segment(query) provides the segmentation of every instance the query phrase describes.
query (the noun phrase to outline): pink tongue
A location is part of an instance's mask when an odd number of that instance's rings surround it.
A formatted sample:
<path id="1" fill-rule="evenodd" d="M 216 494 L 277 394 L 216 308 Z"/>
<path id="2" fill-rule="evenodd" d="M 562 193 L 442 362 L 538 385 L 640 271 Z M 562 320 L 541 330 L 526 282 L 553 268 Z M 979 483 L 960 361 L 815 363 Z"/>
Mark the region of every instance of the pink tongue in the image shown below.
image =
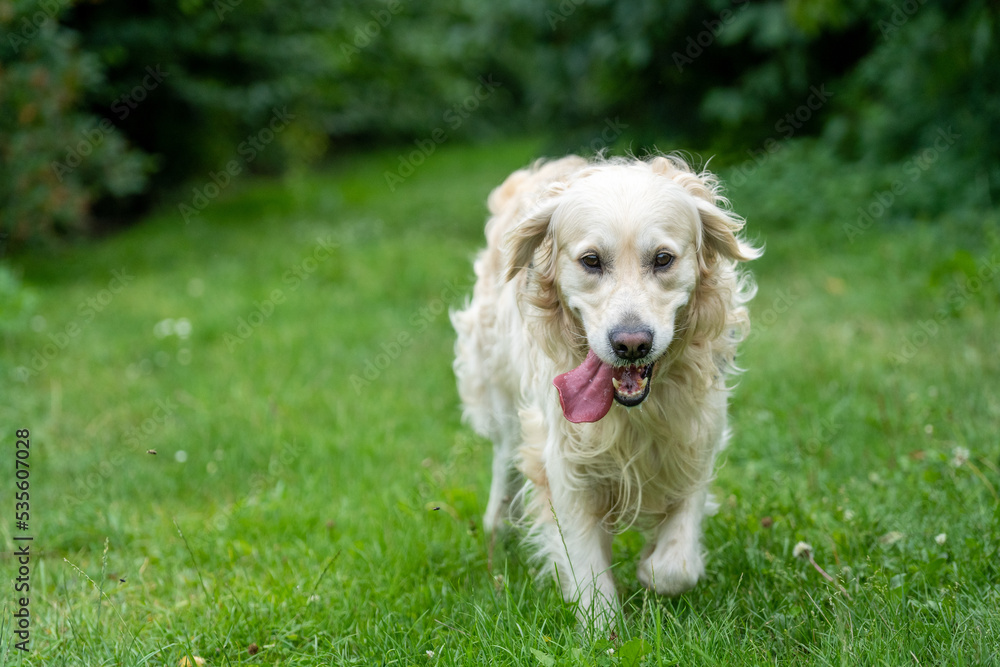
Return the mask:
<path id="1" fill-rule="evenodd" d="M 605 363 L 591 350 L 582 364 L 570 372 L 557 376 L 553 382 L 559 393 L 560 402 L 565 418 L 572 423 L 596 422 L 605 416 L 610 409 L 614 398 L 614 390 L 612 382 L 613 368 Z"/>

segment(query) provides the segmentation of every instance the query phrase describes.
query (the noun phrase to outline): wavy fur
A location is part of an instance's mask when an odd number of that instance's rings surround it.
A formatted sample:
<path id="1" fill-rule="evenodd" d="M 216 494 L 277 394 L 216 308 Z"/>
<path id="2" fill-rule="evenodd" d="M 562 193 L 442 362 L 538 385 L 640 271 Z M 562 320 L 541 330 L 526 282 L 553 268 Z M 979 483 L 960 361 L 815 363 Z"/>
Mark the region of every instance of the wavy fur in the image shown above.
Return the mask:
<path id="1" fill-rule="evenodd" d="M 615 613 L 618 602 L 609 568 L 611 538 L 618 531 L 634 525 L 650 534 L 649 548 L 639 566 L 639 580 L 659 592 L 673 595 L 691 588 L 704 571 L 699 532 L 716 455 L 726 444 L 727 379 L 739 371 L 735 361 L 737 344 L 749 333 L 747 303 L 755 294 L 755 283 L 738 265 L 762 254 L 741 236 L 745 221 L 731 211 L 714 174 L 693 171 L 681 157 L 657 155 L 646 159 L 568 157 L 516 171 L 490 195 L 487 246 L 475 260 L 476 283 L 471 301 L 451 318 L 458 334 L 454 367 L 467 423 L 494 443 L 493 483 L 483 524 L 494 531 L 508 520 L 522 521 L 545 570 L 556 573 L 567 599 L 579 602 L 581 618 Z M 590 348 L 609 363 L 619 363 L 604 347 L 607 326 L 626 317 L 647 320 L 660 340 L 649 395 L 639 407 L 627 409 L 615 404 L 604 418 L 592 424 L 573 424 L 563 417 L 552 379 L 580 364 Z M 585 242 L 609 247 L 608 276 L 597 280 L 585 276 L 573 255 Z M 651 274 L 640 248 L 647 238 L 659 238 L 678 253 L 671 273 Z M 524 513 L 511 517 L 511 506 Z"/>

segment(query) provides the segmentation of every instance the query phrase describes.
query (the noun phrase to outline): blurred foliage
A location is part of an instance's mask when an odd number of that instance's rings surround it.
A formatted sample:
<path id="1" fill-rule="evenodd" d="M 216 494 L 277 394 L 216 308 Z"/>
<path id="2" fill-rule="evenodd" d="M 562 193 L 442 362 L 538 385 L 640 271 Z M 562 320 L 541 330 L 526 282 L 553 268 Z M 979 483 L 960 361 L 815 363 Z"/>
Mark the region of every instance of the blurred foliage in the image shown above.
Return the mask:
<path id="1" fill-rule="evenodd" d="M 121 198 L 144 190 L 150 161 L 128 147 L 125 138 L 109 123 L 102 126 L 97 118 L 83 110 L 82 96 L 102 82 L 101 66 L 97 57 L 79 49 L 77 35 L 58 24 L 58 15 L 65 10 L 65 4 L 18 0 L 0 2 L 0 120 L 0 250 L 7 240 L 17 244 L 31 240 L 48 239 L 78 232 L 84 227 L 91 204 L 102 196 Z"/>
<path id="2" fill-rule="evenodd" d="M 30 325 L 30 320 L 36 309 L 38 298 L 34 290 L 24 286 L 19 276 L 12 272 L 10 268 L 0 264 L 0 340 L 3 340 L 5 345 L 8 343 L 7 336 L 15 332 L 27 330 Z"/>
<path id="3" fill-rule="evenodd" d="M 957 206 L 988 205 L 1000 190 L 1000 100 L 998 7 L 983 0 L 818 0 L 726 1 L 589 0 L 476 2 L 472 0 L 359 0 L 336 2 L 313 0 L 110 0 L 59 7 L 59 23 L 18 51 L 5 47 L 6 104 L 14 103 L 13 123 L 31 113 L 31 61 L 62 58 L 61 72 L 78 72 L 56 103 L 21 135 L 45 137 L 74 126 L 74 118 L 109 119 L 117 130 L 104 147 L 108 155 L 123 150 L 122 137 L 158 160 L 153 195 L 190 181 L 203 183 L 234 159 L 253 171 L 272 173 L 305 166 L 327 153 L 387 143 L 431 142 L 530 132 L 564 136 L 553 146 L 595 148 L 620 140 L 638 150 L 657 141 L 664 148 L 694 146 L 720 153 L 723 164 L 743 161 L 766 143 L 819 135 L 834 161 L 904 166 L 946 131 L 958 136 L 934 161 L 948 167 L 920 174 L 921 212 L 930 215 Z M 143 187 L 143 169 L 125 161 L 133 180 L 114 180 L 100 159 L 87 159 L 87 168 L 113 197 Z M 56 198 L 65 225 L 77 221 L 92 199 L 56 197 L 60 183 L 19 206 L 51 206 L 40 199 Z M 11 26 L 38 3 L 0 3 Z M 276 112 L 287 109 L 294 119 L 272 137 L 265 129 Z M 72 46 L 72 34 L 79 34 L 80 50 Z"/>
<path id="4" fill-rule="evenodd" d="M 883 163 L 895 161 L 913 182 L 919 180 L 919 190 L 909 197 L 921 199 L 921 213 L 931 216 L 971 205 L 989 209 L 1000 193 L 1000 83 L 996 65 L 1000 62 L 1000 5 L 983 1 L 940 3 L 910 1 L 883 5 L 872 30 L 878 31 L 876 45 L 842 82 L 843 94 L 825 128 L 824 138 L 847 159 Z"/>
<path id="5" fill-rule="evenodd" d="M 115 117 L 126 133 L 143 149 L 162 158 L 157 182 L 164 187 L 189 179 L 206 180 L 209 170 L 217 170 L 238 154 L 240 144 L 259 132 L 277 111 L 309 97 L 323 72 L 322 35 L 330 11 L 320 3 L 305 1 L 282 2 L 263 0 L 151 0 L 144 2 L 110 1 L 75 5 L 66 20 L 84 36 L 86 48 L 100 59 L 106 71 L 105 81 L 91 89 L 88 100 L 92 112 L 111 116 L 119 99 L 131 102 Z M 255 170 L 277 172 L 285 167 L 289 154 L 309 154 L 316 151 L 317 132 L 307 137 L 313 118 L 300 118 L 293 107 L 296 122 L 254 154 Z M 144 84 L 151 69 L 162 79 L 151 86 Z M 144 100 L 135 95 L 142 87 L 149 88 Z"/>

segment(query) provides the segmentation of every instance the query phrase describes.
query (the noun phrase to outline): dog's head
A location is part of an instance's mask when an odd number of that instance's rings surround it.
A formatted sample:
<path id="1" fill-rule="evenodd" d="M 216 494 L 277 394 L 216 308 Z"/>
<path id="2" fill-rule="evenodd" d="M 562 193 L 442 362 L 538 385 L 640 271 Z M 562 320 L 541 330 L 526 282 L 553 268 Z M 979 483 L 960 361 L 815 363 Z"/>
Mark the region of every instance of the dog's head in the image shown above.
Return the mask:
<path id="1" fill-rule="evenodd" d="M 614 399 L 629 407 L 645 400 L 655 365 L 681 340 L 683 346 L 700 337 L 719 336 L 726 324 L 726 311 L 732 295 L 718 294 L 717 270 L 759 257 L 760 251 L 738 238 L 744 221 L 727 210 L 711 174 L 695 174 L 676 158 L 656 157 L 649 160 L 609 160 L 586 167 L 564 181 L 552 185 L 535 208 L 508 235 L 505 246 L 508 280 L 523 268 L 531 266 L 531 297 L 551 329 L 546 333 L 565 348 L 574 346 L 573 337 L 585 336 L 590 353 L 583 373 L 589 382 L 598 374 L 610 375 Z"/>

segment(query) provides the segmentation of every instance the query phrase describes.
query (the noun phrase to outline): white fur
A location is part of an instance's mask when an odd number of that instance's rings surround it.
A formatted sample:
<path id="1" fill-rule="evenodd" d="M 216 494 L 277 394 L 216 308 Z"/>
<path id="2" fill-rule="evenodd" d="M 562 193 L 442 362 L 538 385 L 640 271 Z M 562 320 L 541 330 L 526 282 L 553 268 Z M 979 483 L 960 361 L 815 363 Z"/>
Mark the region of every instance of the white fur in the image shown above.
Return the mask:
<path id="1" fill-rule="evenodd" d="M 678 157 L 586 159 L 572 156 L 516 171 L 489 196 L 488 244 L 475 261 L 477 280 L 470 304 L 451 316 L 458 335 L 454 367 L 466 419 L 477 433 L 494 441 L 493 481 L 484 519 L 485 530 L 494 531 L 510 520 L 523 520 L 545 570 L 556 576 L 568 601 L 578 601 L 579 618 L 612 617 L 620 608 L 610 563 L 613 534 L 632 525 L 647 531 L 651 538 L 637 569 L 640 582 L 662 594 L 676 595 L 691 589 L 705 572 L 700 530 L 715 458 L 727 439 L 727 377 L 736 371 L 734 351 L 749 327 L 745 304 L 755 293 L 753 281 L 736 266 L 761 254 L 739 237 L 744 222 L 729 211 L 712 174 L 694 172 Z M 553 378 L 580 365 L 590 347 L 606 363 L 617 364 L 607 333 L 624 320 L 638 320 L 654 332 L 653 348 L 645 360 L 656 360 L 649 396 L 636 408 L 614 404 L 603 420 L 576 425 L 563 418 Z M 600 276 L 584 270 L 580 257 L 596 251 L 606 264 Z M 651 258 L 664 250 L 676 257 L 669 269 L 654 272 Z"/>

